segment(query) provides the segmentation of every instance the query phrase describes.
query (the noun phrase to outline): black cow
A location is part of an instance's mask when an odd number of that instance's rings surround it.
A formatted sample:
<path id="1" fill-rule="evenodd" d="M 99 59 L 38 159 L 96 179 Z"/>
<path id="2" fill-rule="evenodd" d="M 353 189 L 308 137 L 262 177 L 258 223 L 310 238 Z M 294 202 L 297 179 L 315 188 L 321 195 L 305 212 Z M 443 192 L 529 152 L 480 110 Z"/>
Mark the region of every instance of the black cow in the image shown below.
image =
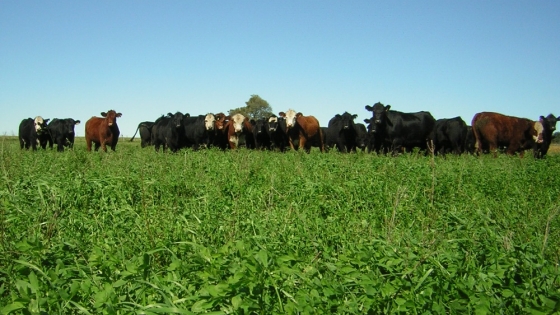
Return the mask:
<path id="1" fill-rule="evenodd" d="M 192 117 L 183 117 L 184 137 L 184 141 L 182 146 L 187 147 L 191 147 L 195 150 L 197 150 L 202 146 L 200 145 L 208 146 L 212 143 L 215 132 L 215 123 L 216 119 L 214 114 L 207 114 L 205 115 L 200 115 Z"/>
<path id="2" fill-rule="evenodd" d="M 288 139 L 285 132 L 280 128 L 280 123 L 283 119 L 282 117 L 278 117 L 275 115 L 271 115 L 267 121 L 267 131 L 269 135 L 273 149 L 277 149 L 281 151 L 281 152 L 285 152 L 288 145 Z M 285 127 L 285 122 L 283 122 L 283 123 Z"/>
<path id="3" fill-rule="evenodd" d="M 38 116 L 34 119 L 28 118 L 22 120 L 19 126 L 18 139 L 19 137 L 20 147 L 21 149 L 25 148 L 29 150 L 30 146 L 33 150 L 37 150 L 38 143 L 44 149 L 46 148 L 46 144 L 50 137 L 47 130 L 46 131 L 47 124 L 50 119 L 44 119 L 40 116 Z"/>
<path id="4" fill-rule="evenodd" d="M 323 140 L 324 145 L 327 152 L 331 149 L 328 144 L 328 128 L 326 127 L 320 127 Z"/>
<path id="5" fill-rule="evenodd" d="M 560 116 L 556 118 L 553 114 L 549 114 L 547 117 L 541 116 L 539 121 L 542 123 L 544 131 L 543 132 L 543 139 L 542 143 L 538 143 L 537 145 L 536 157 L 543 158 L 547 153 L 549 149 L 551 143 L 553 139 L 553 134 L 556 129 L 556 122 L 560 120 Z"/>
<path id="6" fill-rule="evenodd" d="M 386 153 L 390 151 L 394 155 L 402 150 L 409 151 L 416 147 L 427 152 L 428 144 L 433 139 L 433 132 L 435 125 L 435 120 L 429 112 L 424 111 L 413 113 L 406 113 L 390 110 L 390 105 L 385 106 L 379 102 L 373 106 L 366 105 L 365 109 L 372 112 L 372 118 L 364 121 L 369 122 L 368 129 L 371 137 L 370 144 L 374 150 L 378 153 L 382 151 Z"/>
<path id="7" fill-rule="evenodd" d="M 443 119 L 438 119 L 435 124 L 434 135 L 434 153 L 444 155 L 451 152 L 460 155 L 465 151 L 465 146 L 467 135 L 467 126 L 464 120 L 460 117 L 453 117 L 455 118 Z"/>
<path id="8" fill-rule="evenodd" d="M 252 119 L 250 122 L 252 126 L 252 130 L 254 137 L 255 145 L 255 149 L 266 150 L 264 149 L 271 150 L 272 144 L 270 135 L 267 130 L 267 119 L 261 118 L 256 120 Z"/>
<path id="9" fill-rule="evenodd" d="M 141 147 L 143 148 L 152 144 L 151 139 L 152 127 L 153 127 L 155 123 L 153 122 L 148 121 L 144 121 L 139 124 L 135 133 L 131 139 L 129 140 L 132 142 L 139 130 L 140 134 L 141 142 Z"/>
<path id="10" fill-rule="evenodd" d="M 165 152 L 168 147 L 172 152 L 176 152 L 180 149 L 182 137 L 184 132 L 183 127 L 183 123 L 184 115 L 177 111 L 174 115 L 170 113 L 166 116 L 162 116 L 156 120 L 152 129 L 152 142 L 154 145 L 156 152 L 159 152 L 160 145 L 163 145 L 163 151 Z"/>
<path id="11" fill-rule="evenodd" d="M 278 116 L 278 128 L 284 135 L 286 143 L 286 150 L 289 146 L 290 139 L 292 139 L 292 144 L 295 150 L 299 150 L 299 130 L 296 128 L 292 128 L 288 129 L 287 124 L 285 117 L 280 116 L 279 118 Z"/>
<path id="12" fill-rule="evenodd" d="M 52 149 L 53 145 L 53 141 L 57 146 L 57 151 L 61 152 L 64 151 L 64 147 L 66 146 L 72 149 L 74 144 L 75 136 L 75 126 L 80 124 L 80 120 L 75 120 L 71 118 L 61 119 L 57 119 L 55 118 L 48 124 L 47 129 L 51 139 L 49 142 L 49 145 Z"/>
<path id="13" fill-rule="evenodd" d="M 346 112 L 341 115 L 339 114 L 336 115 L 329 121 L 327 129 L 327 146 L 332 147 L 336 146 L 339 152 L 349 152 L 356 151 L 356 139 L 357 135 L 354 120 L 357 116 Z"/>
<path id="14" fill-rule="evenodd" d="M 465 150 L 465 151 L 470 154 L 474 154 L 476 150 L 476 139 L 473 130 L 472 126 L 467 125 L 466 128 Z"/>
<path id="15" fill-rule="evenodd" d="M 356 147 L 361 149 L 362 152 L 364 152 L 369 142 L 369 138 L 366 126 L 364 124 L 360 123 L 356 123 L 355 125 L 356 133 Z"/>

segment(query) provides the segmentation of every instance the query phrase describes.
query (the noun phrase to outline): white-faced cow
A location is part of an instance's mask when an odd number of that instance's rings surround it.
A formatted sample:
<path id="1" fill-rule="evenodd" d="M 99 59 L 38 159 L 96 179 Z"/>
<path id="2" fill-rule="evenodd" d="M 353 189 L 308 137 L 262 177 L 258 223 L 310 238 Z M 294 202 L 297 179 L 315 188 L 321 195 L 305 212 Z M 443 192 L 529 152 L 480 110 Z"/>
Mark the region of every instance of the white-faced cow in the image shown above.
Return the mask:
<path id="1" fill-rule="evenodd" d="M 539 157 L 537 144 L 543 143 L 544 126 L 542 122 L 536 122 L 529 119 L 510 116 L 492 112 L 482 112 L 474 115 L 472 122 L 473 131 L 476 141 L 477 153 L 488 152 L 492 152 L 495 158 L 497 155 L 498 148 L 505 147 L 507 155 L 512 155 L 518 152 L 521 158 L 525 150 L 533 148 L 535 158 Z"/>
<path id="2" fill-rule="evenodd" d="M 284 118 L 286 125 L 286 130 L 290 146 L 292 149 L 296 149 L 294 146 L 295 134 L 290 132 L 293 130 L 297 132 L 297 136 L 299 140 L 299 147 L 302 147 L 308 154 L 312 146 L 319 147 L 322 153 L 325 150 L 322 132 L 319 122 L 314 116 L 305 116 L 300 112 L 296 113 L 293 109 L 289 109 L 286 113 L 280 111 L 279 116 Z"/>
<path id="3" fill-rule="evenodd" d="M 37 145 L 41 145 L 44 150 L 46 148 L 46 144 L 50 137 L 46 128 L 48 123 L 49 119 L 44 119 L 40 116 L 36 116 L 34 119 L 28 118 L 22 120 L 19 126 L 19 131 L 18 136 L 21 150 L 25 147 L 27 150 L 31 147 L 33 150 L 37 150 Z"/>
<path id="4" fill-rule="evenodd" d="M 240 136 L 243 135 L 245 136 L 246 146 L 251 149 L 254 148 L 254 137 L 252 131 L 252 127 L 247 117 L 241 114 L 234 114 L 229 121 L 225 127 L 226 132 L 229 145 L 231 149 L 236 149 L 239 145 Z"/>
<path id="5" fill-rule="evenodd" d="M 382 152 L 386 153 L 391 152 L 395 155 L 403 150 L 410 151 L 416 147 L 427 152 L 428 144 L 432 139 L 435 124 L 435 120 L 429 112 L 425 111 L 410 113 L 406 113 L 390 110 L 390 105 L 385 106 L 379 102 L 372 106 L 366 105 L 365 109 L 372 112 L 372 118 L 364 120 L 368 124 L 368 131 L 370 134 L 370 147 L 369 151 L 373 150 L 378 153 Z"/>
<path id="6" fill-rule="evenodd" d="M 183 118 L 184 138 L 184 147 L 190 147 L 197 151 L 201 145 L 208 146 L 214 141 L 216 120 L 215 115 L 209 113 L 209 114 Z"/>
<path id="7" fill-rule="evenodd" d="M 93 117 L 88 120 L 85 125 L 85 134 L 87 149 L 87 151 L 91 151 L 92 143 L 95 143 L 95 151 L 98 151 L 100 146 L 104 152 L 107 152 L 107 145 L 109 145 L 112 151 L 115 151 L 120 133 L 117 123 L 117 119 L 123 115 L 114 110 L 110 110 L 107 112 L 102 112 L 101 115 L 104 118 L 98 117 Z"/>

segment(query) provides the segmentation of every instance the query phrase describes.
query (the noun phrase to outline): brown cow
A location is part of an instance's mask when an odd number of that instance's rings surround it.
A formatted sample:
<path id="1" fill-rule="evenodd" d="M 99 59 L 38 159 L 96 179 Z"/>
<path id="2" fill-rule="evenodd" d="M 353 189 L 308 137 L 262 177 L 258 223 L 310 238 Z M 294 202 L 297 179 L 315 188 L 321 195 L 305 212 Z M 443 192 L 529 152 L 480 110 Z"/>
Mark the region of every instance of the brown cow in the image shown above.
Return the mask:
<path id="1" fill-rule="evenodd" d="M 474 115 L 472 122 L 473 133 L 476 139 L 477 154 L 487 150 L 493 153 L 495 158 L 497 154 L 498 147 L 506 147 L 506 154 L 511 155 L 517 152 L 523 157 L 524 151 L 533 147 L 536 155 L 536 144 L 543 142 L 543 126 L 541 122 L 537 122 L 524 118 L 513 117 L 491 112 L 482 112 Z"/>
<path id="2" fill-rule="evenodd" d="M 212 145 L 224 150 L 228 147 L 228 139 L 225 128 L 231 119 L 230 117 L 221 112 L 215 115 L 215 126 L 213 138 Z"/>
<path id="3" fill-rule="evenodd" d="M 116 120 L 117 118 L 122 116 L 122 113 L 117 113 L 113 110 L 109 110 L 107 113 L 103 112 L 100 114 L 105 118 L 97 117 L 93 117 L 88 120 L 85 125 L 85 135 L 87 147 L 87 151 L 91 151 L 92 142 L 95 143 L 95 151 L 97 151 L 101 145 L 103 151 L 107 152 L 106 144 L 110 145 L 111 149 L 114 151 L 117 144 L 120 133 Z"/>
<path id="4" fill-rule="evenodd" d="M 299 139 L 299 147 L 303 148 L 309 154 L 311 146 L 320 147 L 321 152 L 325 152 L 322 132 L 318 120 L 313 116 L 305 116 L 300 112 L 296 113 L 294 110 L 290 109 L 286 112 L 280 112 L 279 115 L 284 118 L 286 125 L 286 132 L 288 136 L 289 143 L 291 148 L 295 150 L 293 142 L 295 139 L 296 134 Z M 292 130 L 297 130 L 297 134 L 290 132 Z"/>
<path id="5" fill-rule="evenodd" d="M 245 140 L 247 148 L 254 148 L 254 139 L 252 131 L 252 127 L 250 123 L 248 118 L 241 114 L 234 114 L 229 121 L 224 128 L 226 132 L 229 145 L 231 149 L 236 149 L 239 145 L 239 136 L 243 134 L 245 136 Z"/>

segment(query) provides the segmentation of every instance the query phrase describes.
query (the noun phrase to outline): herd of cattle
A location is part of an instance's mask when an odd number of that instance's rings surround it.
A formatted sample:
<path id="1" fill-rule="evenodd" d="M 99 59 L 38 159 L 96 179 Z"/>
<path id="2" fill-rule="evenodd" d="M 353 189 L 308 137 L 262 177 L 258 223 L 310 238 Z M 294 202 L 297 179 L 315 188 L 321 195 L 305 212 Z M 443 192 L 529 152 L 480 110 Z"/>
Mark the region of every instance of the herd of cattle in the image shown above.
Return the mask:
<path id="1" fill-rule="evenodd" d="M 323 151 L 335 148 L 341 152 L 350 152 L 358 150 L 394 155 L 404 151 L 410 151 L 415 148 L 436 154 L 493 153 L 495 157 L 499 149 L 511 155 L 517 153 L 522 157 L 525 150 L 532 149 L 536 158 L 543 158 L 548 151 L 559 118 L 553 115 L 543 116 L 537 121 L 489 112 L 483 112 L 475 114 L 469 127 L 461 117 L 437 120 L 427 111 L 408 113 L 396 111 L 378 102 L 372 106 L 368 105 L 364 108 L 372 113 L 372 117 L 363 121 L 368 125 L 353 122 L 358 116 L 346 113 L 335 115 L 329 122 L 327 127 L 321 127 L 315 116 L 306 116 L 291 109 L 285 112 L 258 119 L 250 119 L 241 114 L 227 115 L 223 113 L 193 116 L 179 112 L 162 116 L 154 121 L 141 122 L 130 141 L 134 140 L 138 131 L 141 139 L 141 147 L 154 146 L 156 151 L 168 149 L 175 152 L 182 148 L 218 147 L 223 150 L 244 146 L 249 149 L 276 150 L 283 152 L 288 149 L 297 150 L 301 148 L 307 152 L 314 146 Z M 63 151 L 65 146 L 72 148 L 74 141 L 74 127 L 81 122 L 70 118 L 48 120 L 38 116 L 34 119 L 24 119 L 19 126 L 20 147 L 37 149 L 38 145 L 45 149 L 48 143 L 51 149 L 56 142 L 58 151 Z M 101 113 L 102 117 L 93 117 L 86 122 L 85 131 L 87 150 L 91 152 L 92 142 L 96 151 L 101 147 L 105 152 L 107 144 L 114 151 L 120 134 L 116 121 L 121 114 L 112 110 Z"/>

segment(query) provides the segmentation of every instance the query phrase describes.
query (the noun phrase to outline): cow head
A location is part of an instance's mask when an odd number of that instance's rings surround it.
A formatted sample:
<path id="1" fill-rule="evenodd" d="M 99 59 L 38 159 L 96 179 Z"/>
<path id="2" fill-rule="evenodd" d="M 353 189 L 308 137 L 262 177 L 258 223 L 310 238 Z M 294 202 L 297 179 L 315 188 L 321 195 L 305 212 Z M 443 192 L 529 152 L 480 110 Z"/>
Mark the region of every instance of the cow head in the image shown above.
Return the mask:
<path id="1" fill-rule="evenodd" d="M 219 113 L 215 115 L 215 128 L 218 130 L 223 130 L 229 121 L 230 118 L 223 113 Z"/>
<path id="2" fill-rule="evenodd" d="M 302 115 L 301 113 L 296 113 L 293 109 L 289 109 L 287 112 L 281 112 L 280 111 L 279 116 L 283 117 L 286 123 L 286 128 L 289 129 L 295 127 L 296 123 L 296 118 Z"/>
<path id="3" fill-rule="evenodd" d="M 387 111 L 389 111 L 391 106 L 390 105 L 384 106 L 382 103 L 378 102 L 373 106 L 365 105 L 365 109 L 372 112 L 372 117 L 369 121 L 368 131 L 373 132 L 377 132 L 386 124 L 387 116 Z"/>
<path id="4" fill-rule="evenodd" d="M 258 134 L 266 133 L 267 129 L 267 122 L 265 119 L 261 118 L 256 120 L 251 120 L 251 124 L 253 124 L 253 127 L 255 135 Z"/>
<path id="5" fill-rule="evenodd" d="M 75 120 L 71 118 L 66 118 L 68 119 L 64 119 L 64 123 L 66 131 L 69 134 L 74 134 L 75 132 L 74 126 L 75 128 L 75 126 L 80 124 L 80 120 Z"/>
<path id="6" fill-rule="evenodd" d="M 340 117 L 342 125 L 342 129 L 345 130 L 354 129 L 354 119 L 358 117 L 357 116 L 356 114 L 353 115 L 347 112 L 345 112 L 345 113 L 341 115 L 336 115 Z"/>
<path id="7" fill-rule="evenodd" d="M 181 112 L 177 112 L 171 116 L 171 125 L 175 127 L 176 128 L 180 128 L 183 126 L 183 122 L 184 116 Z"/>
<path id="8" fill-rule="evenodd" d="M 233 130 L 236 134 L 238 134 L 242 132 L 245 125 L 246 117 L 241 114 L 236 114 L 232 116 L 231 115 L 231 119 L 230 123 Z"/>
<path id="9" fill-rule="evenodd" d="M 205 123 L 205 129 L 209 131 L 214 130 L 216 125 L 216 117 L 212 114 L 210 113 L 205 116 L 204 125 Z"/>
<path id="10" fill-rule="evenodd" d="M 273 115 L 274 116 L 270 116 L 267 122 L 267 124 L 268 128 L 267 128 L 269 132 L 274 132 L 277 130 L 279 121 L 277 116 Z"/>
<path id="11" fill-rule="evenodd" d="M 34 120 L 34 127 L 37 134 L 41 134 L 44 129 L 46 128 L 47 124 L 50 119 L 44 119 L 40 116 L 36 116 Z"/>
<path id="12" fill-rule="evenodd" d="M 544 136 L 543 138 L 544 128 L 543 123 L 542 123 L 539 121 L 533 123 L 533 128 L 532 133 L 533 139 L 536 143 L 540 143 L 539 144 L 543 142 Z"/>
<path id="13" fill-rule="evenodd" d="M 117 113 L 113 110 L 109 110 L 108 112 L 103 112 L 102 111 L 101 116 L 106 118 L 108 126 L 113 126 L 111 125 L 116 124 L 116 120 L 117 118 L 122 116 L 122 114 L 121 113 Z"/>
<path id="14" fill-rule="evenodd" d="M 558 117 L 556 117 L 552 114 L 547 115 L 549 116 L 543 117 L 545 116 L 540 116 L 540 118 L 539 122 L 541 122 L 546 131 L 550 133 L 551 135 L 556 129 L 556 122 L 559 121 L 560 121 L 560 116 Z"/>

